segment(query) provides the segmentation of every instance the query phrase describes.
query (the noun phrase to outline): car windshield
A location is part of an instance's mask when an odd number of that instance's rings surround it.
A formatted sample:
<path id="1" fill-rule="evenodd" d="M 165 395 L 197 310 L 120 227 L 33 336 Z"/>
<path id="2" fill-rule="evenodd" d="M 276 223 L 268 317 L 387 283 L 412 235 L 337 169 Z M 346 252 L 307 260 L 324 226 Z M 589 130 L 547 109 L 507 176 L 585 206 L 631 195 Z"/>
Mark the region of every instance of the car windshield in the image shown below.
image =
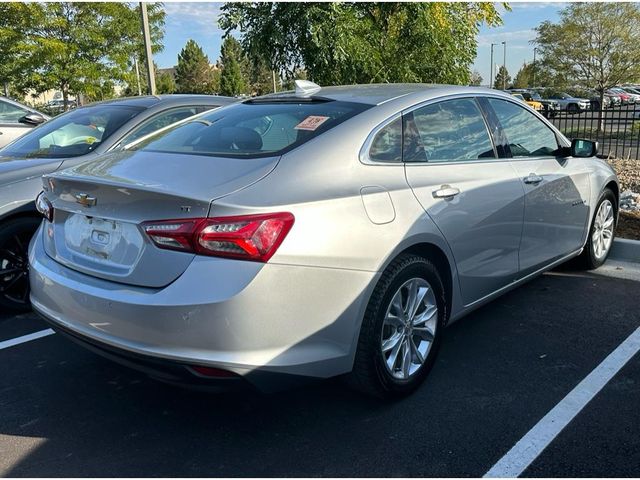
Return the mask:
<path id="1" fill-rule="evenodd" d="M 255 158 L 280 155 L 306 142 L 370 107 L 364 104 L 329 100 L 301 99 L 281 97 L 272 99 L 264 98 L 237 104 L 202 115 L 191 121 L 159 133 L 131 147 L 132 150 L 243 158 Z"/>
<path id="2" fill-rule="evenodd" d="M 542 97 L 537 93 L 528 93 L 530 94 L 526 94 L 530 97 L 531 100 L 538 101 L 542 100 Z"/>
<path id="3" fill-rule="evenodd" d="M 94 150 L 124 124 L 144 110 L 143 108 L 121 105 L 96 105 L 71 111 L 47 122 L 23 136 L 2 150 L 2 155 L 29 158 L 68 158 L 84 155 Z"/>

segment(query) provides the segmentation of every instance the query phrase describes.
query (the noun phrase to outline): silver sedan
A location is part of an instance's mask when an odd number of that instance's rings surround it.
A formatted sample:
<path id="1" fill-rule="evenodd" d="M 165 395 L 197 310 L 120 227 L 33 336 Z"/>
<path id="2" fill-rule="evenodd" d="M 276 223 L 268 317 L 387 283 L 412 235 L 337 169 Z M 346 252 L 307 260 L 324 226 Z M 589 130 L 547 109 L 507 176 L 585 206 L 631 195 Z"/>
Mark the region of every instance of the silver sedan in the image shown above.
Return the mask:
<path id="1" fill-rule="evenodd" d="M 107 152 L 118 151 L 124 146 L 142 139 L 147 135 L 198 113 L 235 102 L 233 98 L 204 95 L 165 95 L 114 99 L 81 107 L 61 115 L 30 131 L 0 150 L 0 309 L 26 310 L 30 308 L 29 302 L 27 248 L 29 241 L 40 222 L 34 203 L 35 197 L 41 189 L 41 175 L 94 160 Z M 31 113 L 23 119 L 31 123 L 45 120 Z"/>
<path id="2" fill-rule="evenodd" d="M 572 258 L 590 270 L 604 263 L 611 247 L 617 218 L 619 184 L 612 169 L 596 156 L 596 144 L 585 140 L 568 141 L 550 122 L 510 95 L 482 88 L 416 85 L 372 85 L 322 88 L 300 80 L 295 91 L 255 98 L 202 115 L 192 121 L 148 138 L 127 151 L 103 156 L 100 160 L 45 176 L 37 206 L 45 218 L 29 249 L 32 306 L 56 328 L 97 352 L 169 382 L 218 386 L 250 384 L 266 390 L 302 378 L 344 375 L 351 385 L 374 395 L 393 398 L 414 391 L 433 366 L 444 327 L 501 294 Z"/>

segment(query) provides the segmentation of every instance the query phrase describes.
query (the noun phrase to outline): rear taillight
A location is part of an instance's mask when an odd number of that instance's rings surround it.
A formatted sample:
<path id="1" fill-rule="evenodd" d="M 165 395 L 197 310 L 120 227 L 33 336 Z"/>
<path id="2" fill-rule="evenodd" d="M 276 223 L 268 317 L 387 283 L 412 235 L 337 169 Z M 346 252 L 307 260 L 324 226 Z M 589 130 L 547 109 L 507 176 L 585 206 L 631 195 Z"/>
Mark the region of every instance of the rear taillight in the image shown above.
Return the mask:
<path id="1" fill-rule="evenodd" d="M 206 255 L 266 262 L 271 258 L 286 236 L 294 223 L 294 216 L 290 213 L 270 213 L 264 214 L 223 217 L 154 221 L 142 223 L 142 228 L 157 247 Z"/>
<path id="2" fill-rule="evenodd" d="M 45 197 L 44 192 L 41 192 L 37 197 L 35 203 L 36 208 L 39 213 L 50 222 L 52 222 L 54 209 L 50 201 Z"/>

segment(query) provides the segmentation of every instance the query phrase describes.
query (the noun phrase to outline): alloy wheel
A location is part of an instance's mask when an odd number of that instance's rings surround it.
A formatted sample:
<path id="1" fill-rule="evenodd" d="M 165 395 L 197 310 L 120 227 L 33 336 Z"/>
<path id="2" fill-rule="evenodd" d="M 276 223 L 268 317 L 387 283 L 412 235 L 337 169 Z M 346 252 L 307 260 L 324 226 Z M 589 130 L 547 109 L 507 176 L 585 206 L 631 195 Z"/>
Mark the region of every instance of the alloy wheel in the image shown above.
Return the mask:
<path id="1" fill-rule="evenodd" d="M 384 318 L 380 346 L 386 368 L 393 377 L 400 380 L 406 380 L 420 370 L 427 358 L 435 337 L 438 318 L 438 309 L 434 290 L 428 282 L 422 278 L 412 278 L 400 286 L 393 296 Z"/>
<path id="2" fill-rule="evenodd" d="M 28 245 L 32 232 L 27 232 L 23 233 L 17 233 L 6 239 L 5 243 L 0 246 L 0 294 L 5 300 L 18 306 L 26 306 L 29 301 L 29 270 L 27 252 Z"/>
<path id="3" fill-rule="evenodd" d="M 595 257 L 599 260 L 606 256 L 611 246 L 613 239 L 614 217 L 614 211 L 612 203 L 606 198 L 600 205 L 594 219 L 594 226 L 592 236 L 592 244 Z"/>

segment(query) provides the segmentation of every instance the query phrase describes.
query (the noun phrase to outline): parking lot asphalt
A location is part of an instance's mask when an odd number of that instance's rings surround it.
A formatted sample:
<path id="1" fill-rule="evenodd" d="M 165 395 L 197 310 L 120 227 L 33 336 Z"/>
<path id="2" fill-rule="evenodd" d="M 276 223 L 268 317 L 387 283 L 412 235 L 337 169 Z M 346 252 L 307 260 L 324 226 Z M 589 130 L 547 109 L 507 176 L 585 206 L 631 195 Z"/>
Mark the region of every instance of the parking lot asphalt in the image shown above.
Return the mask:
<path id="1" fill-rule="evenodd" d="M 640 281 L 565 270 L 548 273 L 500 298 L 447 328 L 438 362 L 424 385 L 412 396 L 394 403 L 385 403 L 351 392 L 337 379 L 271 395 L 254 393 L 206 394 L 164 385 L 100 358 L 56 334 L 0 350 L 0 476 L 483 476 L 502 456 L 640 325 Z M 636 355 L 595 397 L 524 472 L 524 476 L 640 476 L 640 356 Z M 32 314 L 13 316 L 0 314 L 0 342 L 44 329 L 48 326 Z"/>

